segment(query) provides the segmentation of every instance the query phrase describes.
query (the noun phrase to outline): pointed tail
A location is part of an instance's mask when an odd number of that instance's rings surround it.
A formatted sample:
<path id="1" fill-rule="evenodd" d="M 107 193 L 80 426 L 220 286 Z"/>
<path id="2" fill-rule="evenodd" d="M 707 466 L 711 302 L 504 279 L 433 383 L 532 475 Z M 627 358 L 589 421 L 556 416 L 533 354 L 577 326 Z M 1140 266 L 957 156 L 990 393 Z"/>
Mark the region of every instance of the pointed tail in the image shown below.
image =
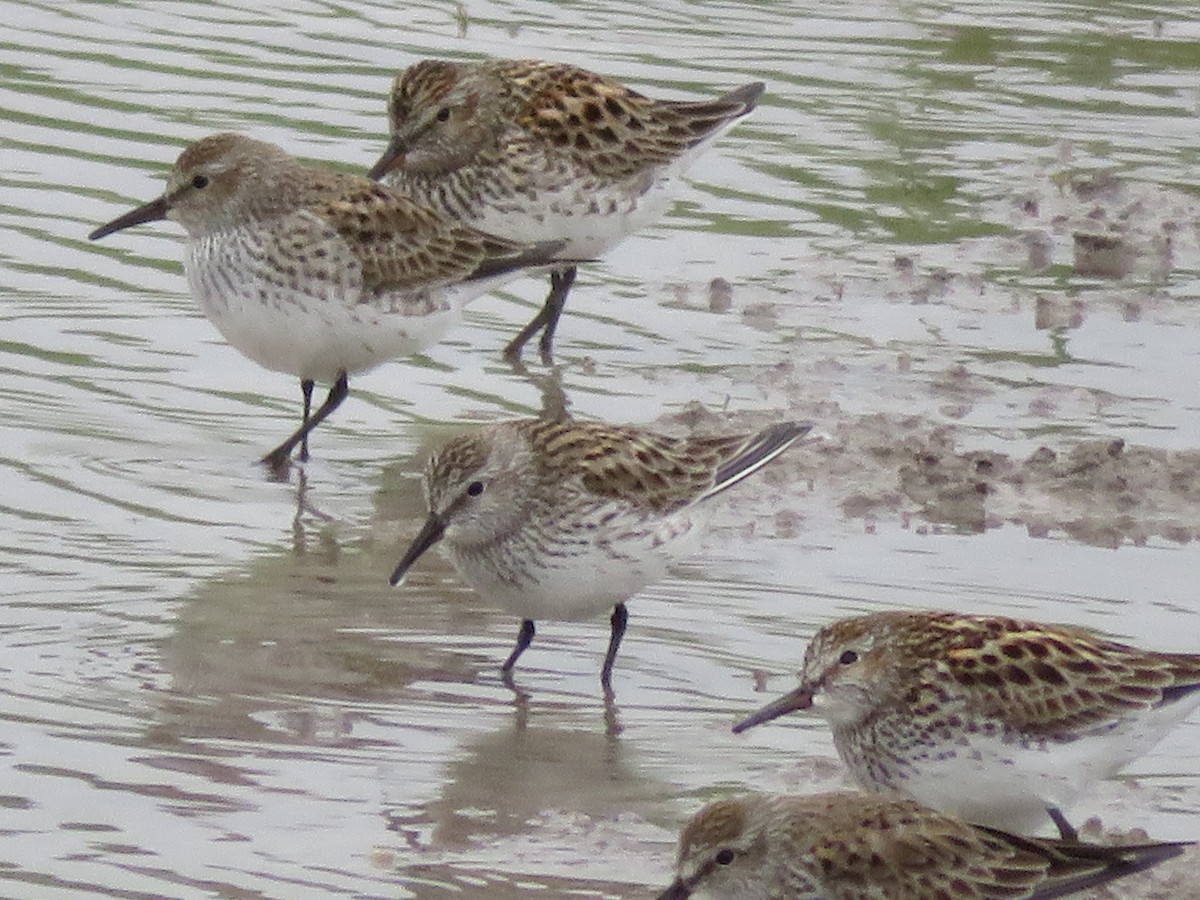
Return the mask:
<path id="1" fill-rule="evenodd" d="M 769 426 L 751 437 L 732 457 L 717 469 L 712 486 L 698 498 L 696 502 L 704 501 L 722 492 L 755 472 L 779 455 L 813 428 L 813 423 L 784 422 Z"/>
<path id="2" fill-rule="evenodd" d="M 1047 858 L 1049 863 L 1045 880 L 1030 896 L 1030 900 L 1049 900 L 1073 894 L 1150 868 L 1168 859 L 1178 856 L 1194 845 L 1193 842 L 1152 843 L 1122 846 L 1101 845 L 1035 838 L 1023 838 L 981 827 L 985 831 L 1015 847 L 1022 847 Z"/>
<path id="3" fill-rule="evenodd" d="M 736 88 L 714 102 L 741 109 L 733 115 L 745 115 L 754 109 L 759 98 L 765 90 L 766 86 L 764 82 L 753 82 Z"/>
<path id="4" fill-rule="evenodd" d="M 679 131 L 681 147 L 690 149 L 694 153 L 707 146 L 737 121 L 752 111 L 765 88 L 763 82 L 754 82 L 738 88 L 716 99 L 703 101 L 679 101 L 674 106 L 676 121 L 672 128 Z"/>

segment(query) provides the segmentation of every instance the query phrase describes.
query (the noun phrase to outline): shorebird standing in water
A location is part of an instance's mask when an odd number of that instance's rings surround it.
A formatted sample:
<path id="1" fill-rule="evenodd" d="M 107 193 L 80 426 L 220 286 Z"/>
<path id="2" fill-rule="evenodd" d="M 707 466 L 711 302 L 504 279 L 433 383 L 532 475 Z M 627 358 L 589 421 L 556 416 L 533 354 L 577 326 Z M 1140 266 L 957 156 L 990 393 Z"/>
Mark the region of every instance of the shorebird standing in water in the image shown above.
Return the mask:
<path id="1" fill-rule="evenodd" d="M 529 243 L 563 239 L 562 263 L 551 271 L 551 289 L 540 312 L 505 348 L 505 356 L 515 362 L 527 342 L 540 331 L 540 355 L 549 362 L 556 325 L 577 272 L 573 260 L 596 258 L 630 234 L 658 220 L 665 213 L 684 172 L 718 137 L 754 108 L 765 86 L 757 81 L 715 99 L 699 101 L 660 100 L 647 97 L 614 80 L 571 65 L 532 60 L 492 59 L 473 63 L 426 60 L 410 66 L 395 79 L 389 99 L 390 143 L 369 174 L 486 232 Z"/>
<path id="2" fill-rule="evenodd" d="M 483 596 L 522 618 L 517 644 L 502 668 L 506 678 L 535 635 L 535 619 L 584 619 L 612 609 L 610 641 L 601 676 L 602 686 L 610 691 L 612 667 L 627 623 L 626 599 L 665 575 L 670 564 L 686 554 L 705 520 L 708 501 L 767 464 L 810 430 L 812 425 L 784 422 L 749 435 L 668 437 L 640 428 L 579 421 L 518 420 L 487 425 L 449 442 L 429 459 L 424 478 L 429 517 L 391 576 L 392 585 L 398 584 L 419 557 L 441 541 L 460 575 Z"/>
<path id="3" fill-rule="evenodd" d="M 868 789 L 902 792 L 933 808 L 955 812 L 973 823 L 1029 834 L 1053 821 L 1064 838 L 1076 837 L 1063 812 L 1095 781 L 1110 777 L 1150 749 L 1200 704 L 1200 654 L 1155 652 L 1118 643 L 1073 626 L 1043 624 L 998 616 L 929 611 L 884 611 L 837 621 L 818 631 L 806 652 L 799 687 L 734 727 L 738 732 L 795 710 L 811 710 L 829 721 L 836 749 L 859 784 Z"/>
<path id="4" fill-rule="evenodd" d="M 274 145 L 225 132 L 196 141 L 179 155 L 162 195 L 91 232 L 93 241 L 134 225 L 170 218 L 187 232 L 184 266 L 191 291 L 204 313 L 231 345 L 260 365 L 300 378 L 304 407 L 302 425 L 262 460 L 276 471 L 286 469 L 292 450 L 299 444 L 301 460 L 308 459 L 308 435 L 348 394 L 348 378 L 399 356 L 410 355 L 440 340 L 459 318 L 464 303 L 516 276 L 520 269 L 561 257 L 562 241 L 531 244 L 486 234 L 448 214 L 364 178 L 302 164 Z M 324 403 L 311 415 L 312 394 L 316 382 L 332 385 Z"/>

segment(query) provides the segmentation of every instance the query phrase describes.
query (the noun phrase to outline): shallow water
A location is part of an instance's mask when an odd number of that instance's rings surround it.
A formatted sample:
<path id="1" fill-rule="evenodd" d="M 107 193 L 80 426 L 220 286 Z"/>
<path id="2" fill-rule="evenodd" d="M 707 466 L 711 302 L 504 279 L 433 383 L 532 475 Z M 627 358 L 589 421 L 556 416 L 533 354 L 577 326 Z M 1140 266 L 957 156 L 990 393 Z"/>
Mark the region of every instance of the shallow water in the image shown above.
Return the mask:
<path id="1" fill-rule="evenodd" d="M 1197 649 L 1197 481 L 1200 259 L 1196 189 L 1200 26 L 1187 3 L 882 3 L 878 4 L 622 2 L 618 3 L 329 4 L 1 2 L 1 235 L 0 559 L 4 613 L 0 619 L 1 895 L 19 897 L 515 896 L 536 889 L 577 897 L 638 897 L 665 883 L 678 824 L 704 800 L 738 788 L 809 790 L 840 783 L 824 729 L 806 720 L 729 735 L 734 720 L 787 686 L 813 630 L 838 615 L 897 605 L 994 610 L 1090 625 L 1149 647 Z M 468 323 L 426 357 L 393 363 L 353 382 L 351 399 L 314 438 L 315 459 L 288 483 L 271 482 L 250 462 L 294 425 L 300 393 L 288 378 L 262 372 L 223 343 L 186 296 L 178 229 L 159 223 L 89 244 L 88 230 L 155 194 L 179 147 L 211 130 L 245 130 L 305 157 L 363 169 L 383 146 L 383 97 L 395 70 L 424 55 L 520 54 L 575 61 L 661 94 L 707 96 L 759 77 L 770 85 L 762 106 L 702 160 L 670 217 L 582 272 L 558 337 L 562 385 L 577 416 L 625 421 L 813 418 L 823 434 L 742 491 L 720 515 L 706 552 L 636 600 L 615 677 L 618 701 L 606 709 L 596 682 L 608 624 L 545 623 L 518 674 L 528 699 L 514 698 L 496 676 L 518 624 L 463 588 L 435 553 L 396 591 L 385 578 L 423 515 L 417 476 L 426 451 L 462 423 L 537 412 L 545 370 L 514 374 L 498 352 L 541 299 L 545 284 L 528 278 L 473 304 Z M 1077 812 L 1163 838 L 1200 837 L 1200 720 L 1191 721 Z M 1121 437 L 1131 464 L 1104 483 L 1047 476 L 1030 455 Z M 929 447 L 947 469 L 987 452 L 999 473 L 982 495 L 930 469 Z M 1096 234 L 1120 239 L 1104 258 L 1076 257 Z M 1162 478 L 1136 480 L 1152 468 L 1134 452 L 1158 452 Z"/>

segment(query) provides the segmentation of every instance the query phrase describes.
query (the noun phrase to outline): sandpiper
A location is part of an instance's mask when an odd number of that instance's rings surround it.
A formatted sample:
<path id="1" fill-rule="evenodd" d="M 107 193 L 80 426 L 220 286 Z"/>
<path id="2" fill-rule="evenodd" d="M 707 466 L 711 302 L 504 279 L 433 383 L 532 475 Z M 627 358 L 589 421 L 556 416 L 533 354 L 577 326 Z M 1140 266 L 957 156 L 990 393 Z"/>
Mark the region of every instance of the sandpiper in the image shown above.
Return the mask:
<path id="1" fill-rule="evenodd" d="M 647 98 L 612 79 L 571 65 L 534 60 L 491 59 L 480 62 L 421 61 L 396 77 L 389 98 L 391 141 L 370 173 L 487 232 L 529 242 L 565 239 L 564 259 L 591 259 L 662 216 L 685 169 L 720 135 L 753 109 L 765 86 L 759 82 L 744 85 L 719 98 L 702 101 L 676 101 Z M 541 356 L 548 361 L 556 326 L 577 270 L 568 261 L 552 271 L 550 293 L 536 317 L 507 345 L 505 356 L 515 361 L 528 340 L 540 331 Z"/>
<path id="2" fill-rule="evenodd" d="M 1122 846 L 1104 846 L 1049 839 L 1027 838 L 968 824 L 959 818 L 924 807 L 907 798 L 847 792 L 834 792 L 804 796 L 748 795 L 710 803 L 689 821 L 681 833 L 674 881 L 657 900 L 862 900 L 927 900 L 959 898 L 982 900 L 1040 900 L 1072 894 L 1146 869 L 1183 852 L 1189 843 L 1150 843 Z"/>
<path id="3" fill-rule="evenodd" d="M 829 720 L 838 753 L 863 788 L 900 791 L 931 807 L 954 812 L 974 823 L 1028 834 L 1054 821 L 1064 839 L 1076 837 L 1063 812 L 1096 780 L 1110 777 L 1149 749 L 1200 704 L 1200 655 L 1141 650 L 1072 626 L 1043 624 L 998 616 L 929 611 L 886 611 L 840 620 L 820 630 L 806 651 L 799 687 L 734 727 L 737 732 L 792 711 L 810 709 Z"/>
<path id="4" fill-rule="evenodd" d="M 301 428 L 262 459 L 275 470 L 284 469 L 295 446 L 306 460 L 308 433 L 334 410 L 348 393 L 348 378 L 398 356 L 411 354 L 439 340 L 460 316 L 462 304 L 515 276 L 520 268 L 561 256 L 562 241 L 528 244 L 486 234 L 445 213 L 367 179 L 302 164 L 277 146 L 234 133 L 220 133 L 198 140 L 181 152 L 161 196 L 124 214 L 88 235 L 94 240 L 138 224 L 167 218 L 179 223 L 187 233 L 184 267 L 191 291 L 205 314 L 233 346 L 264 367 L 300 377 L 304 406 Z M 316 381 L 333 385 L 324 404 L 310 416 L 312 394 Z"/>
<path id="5" fill-rule="evenodd" d="M 600 680 L 610 691 L 612 666 L 627 622 L 626 599 L 665 574 L 670 563 L 684 554 L 702 522 L 706 502 L 771 461 L 810 429 L 811 424 L 779 423 L 752 435 L 667 437 L 641 428 L 575 421 L 518 420 L 491 424 L 452 440 L 429 459 L 424 478 L 429 517 L 391 576 L 395 586 L 424 552 L 441 540 L 461 577 L 480 593 L 523 619 L 516 646 L 501 669 L 510 685 L 511 669 L 535 636 L 535 619 L 582 619 L 612 608 L 610 641 Z"/>

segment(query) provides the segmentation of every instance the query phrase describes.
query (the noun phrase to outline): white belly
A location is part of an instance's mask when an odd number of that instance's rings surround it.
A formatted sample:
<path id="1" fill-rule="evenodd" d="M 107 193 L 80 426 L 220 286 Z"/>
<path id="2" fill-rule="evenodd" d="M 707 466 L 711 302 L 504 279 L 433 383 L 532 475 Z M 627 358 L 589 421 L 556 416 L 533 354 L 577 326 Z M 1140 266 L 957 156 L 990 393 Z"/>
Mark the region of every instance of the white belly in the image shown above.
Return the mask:
<path id="1" fill-rule="evenodd" d="M 601 615 L 666 575 L 671 564 L 692 550 L 701 530 L 691 511 L 658 523 L 640 535 L 599 535 L 596 540 L 565 549 L 559 554 L 531 551 L 528 544 L 515 543 L 496 553 L 480 554 L 447 542 L 447 549 L 458 572 L 481 596 L 523 619 L 580 620 Z"/>
<path id="2" fill-rule="evenodd" d="M 337 278 L 286 279 L 270 268 L 258 246 L 238 239 L 190 241 L 184 264 L 190 288 L 202 311 L 232 346 L 265 368 L 320 382 L 333 382 L 340 372 L 360 373 L 397 357 L 411 355 L 441 340 L 460 320 L 464 303 L 517 275 L 507 274 L 468 283 L 365 297 L 357 265 L 330 266 Z"/>
<path id="3" fill-rule="evenodd" d="M 1055 756 L 1053 752 L 1026 751 L 1014 757 L 1011 748 L 996 747 L 996 754 L 985 752 L 978 757 L 967 751 L 952 759 L 922 762 L 920 770 L 909 774 L 896 786 L 920 802 L 933 808 L 958 814 L 968 821 L 1020 834 L 1031 834 L 1052 825 L 1046 807 L 1053 806 L 1067 812 L 1088 782 L 1078 760 Z"/>
<path id="4" fill-rule="evenodd" d="M 1114 776 L 1131 761 L 1146 753 L 1200 702 L 1199 698 L 1155 710 L 1138 712 L 1115 727 L 1069 741 L 1025 744 L 980 734 L 970 735 L 968 745 L 954 747 L 954 757 L 938 759 L 936 752 L 902 772 L 892 785 L 928 806 L 957 813 L 972 822 L 1018 833 L 1030 833 L 1046 828 L 1050 821 L 1045 808 L 1052 805 L 1067 814 L 1094 782 Z M 851 764 L 855 777 L 866 786 L 874 786 L 865 769 Z"/>
<path id="5" fill-rule="evenodd" d="M 679 182 L 672 169 L 635 181 L 605 186 L 568 184 L 540 191 L 533 200 L 522 196 L 478 207 L 472 224 L 483 231 L 530 243 L 563 239 L 568 243 L 558 255 L 562 258 L 584 260 L 597 258 L 627 236 L 659 220 L 669 209 L 673 193 Z"/>

